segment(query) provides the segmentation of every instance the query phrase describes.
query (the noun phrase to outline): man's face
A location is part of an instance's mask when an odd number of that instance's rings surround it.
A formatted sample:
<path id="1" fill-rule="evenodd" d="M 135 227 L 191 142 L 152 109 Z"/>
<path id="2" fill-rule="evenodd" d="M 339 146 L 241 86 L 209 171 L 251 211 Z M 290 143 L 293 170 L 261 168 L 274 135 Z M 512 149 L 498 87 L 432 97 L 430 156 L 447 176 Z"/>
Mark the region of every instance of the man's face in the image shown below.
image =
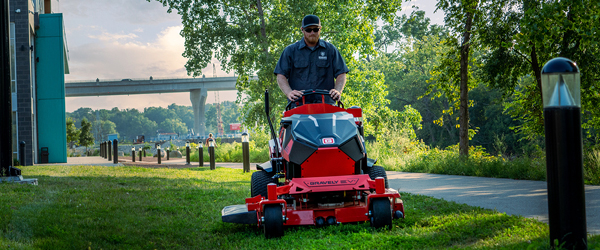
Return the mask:
<path id="1" fill-rule="evenodd" d="M 303 29 L 302 31 L 306 40 L 310 43 L 317 43 L 319 39 L 320 35 L 321 27 L 316 25 L 312 25 L 314 26 L 309 26 Z"/>

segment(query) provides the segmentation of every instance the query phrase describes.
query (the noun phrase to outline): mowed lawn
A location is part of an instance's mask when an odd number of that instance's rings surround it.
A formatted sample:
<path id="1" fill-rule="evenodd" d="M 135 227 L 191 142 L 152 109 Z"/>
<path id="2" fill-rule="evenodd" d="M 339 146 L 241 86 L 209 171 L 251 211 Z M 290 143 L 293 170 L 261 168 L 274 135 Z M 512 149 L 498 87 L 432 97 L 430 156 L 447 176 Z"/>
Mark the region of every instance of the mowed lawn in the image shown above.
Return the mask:
<path id="1" fill-rule="evenodd" d="M 285 235 L 282 239 L 266 240 L 261 230 L 254 226 L 221 223 L 221 210 L 224 206 L 243 203 L 245 198 L 249 196 L 250 174 L 243 174 L 240 169 L 218 168 L 212 172 L 206 168 L 176 169 L 151 169 L 136 167 L 68 166 L 30 166 L 22 168 L 25 178 L 38 178 L 39 185 L 0 184 L 0 249 L 426 249 L 471 248 L 548 249 L 548 226 L 538 221 L 418 195 L 402 193 L 407 219 L 394 221 L 392 230 L 373 230 L 368 223 L 346 224 L 322 228 L 310 227 L 286 228 Z M 597 246 L 598 236 L 589 240 L 591 249 Z"/>

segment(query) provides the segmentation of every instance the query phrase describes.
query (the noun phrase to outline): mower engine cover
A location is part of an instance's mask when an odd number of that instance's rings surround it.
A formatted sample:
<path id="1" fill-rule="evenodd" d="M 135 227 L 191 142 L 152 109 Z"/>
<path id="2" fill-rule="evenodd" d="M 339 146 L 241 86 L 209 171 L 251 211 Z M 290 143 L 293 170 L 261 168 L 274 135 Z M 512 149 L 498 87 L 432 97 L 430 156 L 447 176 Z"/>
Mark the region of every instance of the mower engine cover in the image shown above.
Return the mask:
<path id="1" fill-rule="evenodd" d="M 295 177 L 307 177 L 341 175 L 354 174 L 356 162 L 363 159 L 365 152 L 361 138 L 353 115 L 346 112 L 338 112 L 334 113 L 312 114 L 295 114 L 289 117 L 284 117 L 281 122 L 282 125 L 280 133 L 280 137 L 283 141 L 282 145 L 283 147 L 282 154 L 284 159 L 288 161 L 292 166 L 301 166 L 302 171 L 294 171 L 297 173 Z"/>

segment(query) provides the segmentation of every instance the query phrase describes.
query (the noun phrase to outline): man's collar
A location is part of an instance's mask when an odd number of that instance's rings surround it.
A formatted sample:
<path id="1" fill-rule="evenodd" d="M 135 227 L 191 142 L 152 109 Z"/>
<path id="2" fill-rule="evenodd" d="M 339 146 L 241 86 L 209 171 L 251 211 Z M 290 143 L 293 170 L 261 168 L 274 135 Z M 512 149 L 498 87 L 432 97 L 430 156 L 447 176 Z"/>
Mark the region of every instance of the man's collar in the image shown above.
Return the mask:
<path id="1" fill-rule="evenodd" d="M 307 47 L 306 43 L 304 39 L 304 37 L 303 37 L 300 42 L 299 49 L 301 49 L 305 47 Z M 316 47 L 326 47 L 325 44 L 325 42 L 321 39 L 319 39 L 319 40 Z"/>

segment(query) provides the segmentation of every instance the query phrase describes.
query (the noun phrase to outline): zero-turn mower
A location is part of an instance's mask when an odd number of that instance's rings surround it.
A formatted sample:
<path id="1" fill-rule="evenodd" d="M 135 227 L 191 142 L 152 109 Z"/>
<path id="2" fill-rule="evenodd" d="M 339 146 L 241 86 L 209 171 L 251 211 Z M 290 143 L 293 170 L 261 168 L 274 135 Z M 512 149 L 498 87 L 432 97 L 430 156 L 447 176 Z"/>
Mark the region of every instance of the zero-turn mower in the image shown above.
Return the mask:
<path id="1" fill-rule="evenodd" d="M 362 109 L 355 106 L 345 109 L 343 104 L 339 101 L 334 105 L 326 103 L 326 98 L 330 99 L 328 90 L 305 90 L 301 99 L 288 103 L 280 123 L 281 126 L 277 137 L 269 116 L 269 101 L 268 89 L 265 93 L 265 110 L 269 124 L 272 138 L 269 142 L 271 160 L 257 166 L 258 170 L 251 175 L 251 197 L 245 199 L 245 204 L 228 206 L 222 209 L 222 221 L 231 223 L 254 224 L 263 228 L 266 238 L 282 237 L 284 233 L 284 226 L 313 225 L 319 226 L 332 225 L 343 223 L 369 221 L 373 228 L 392 228 L 392 219 L 405 218 L 403 202 L 400 195 L 396 190 L 389 188 L 386 173 L 383 167 L 374 165 L 376 161 L 367 157 L 364 138 L 362 114 Z"/>

